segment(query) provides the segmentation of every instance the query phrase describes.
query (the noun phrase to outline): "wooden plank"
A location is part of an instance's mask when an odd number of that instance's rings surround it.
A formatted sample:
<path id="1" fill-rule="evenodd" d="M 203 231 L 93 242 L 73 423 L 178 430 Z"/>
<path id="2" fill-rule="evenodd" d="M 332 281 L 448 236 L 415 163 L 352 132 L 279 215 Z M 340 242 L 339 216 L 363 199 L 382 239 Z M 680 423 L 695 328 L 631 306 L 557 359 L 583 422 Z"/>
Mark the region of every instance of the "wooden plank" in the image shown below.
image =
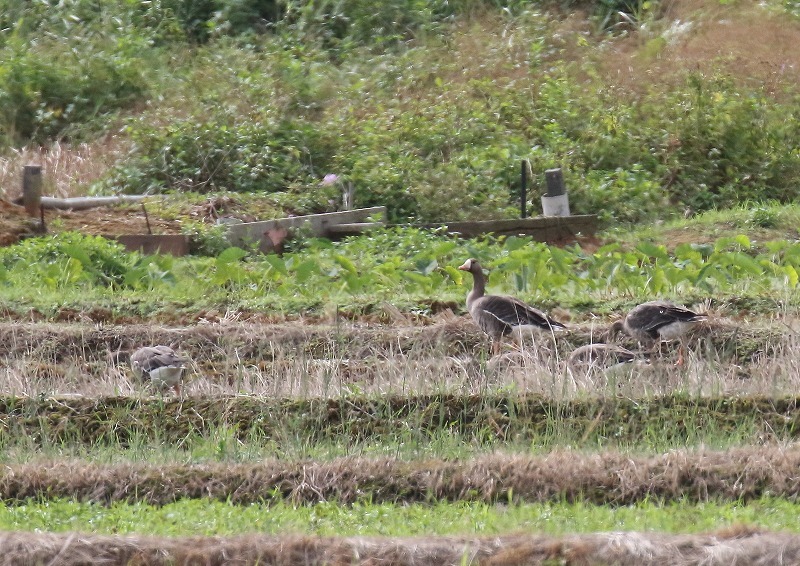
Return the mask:
<path id="1" fill-rule="evenodd" d="M 182 256 L 187 254 L 189 250 L 189 237 L 184 235 L 174 235 L 164 234 L 160 235 L 144 234 L 139 234 L 135 235 L 105 235 L 106 238 L 115 240 L 124 245 L 127 250 L 132 251 L 137 251 L 147 254 L 153 254 L 157 253 L 168 254 L 175 256 Z"/>
<path id="2" fill-rule="evenodd" d="M 351 235 L 358 234 L 366 230 L 382 227 L 384 226 L 384 222 L 363 222 L 359 223 L 354 223 L 332 224 L 327 227 L 326 234 L 338 236 Z"/>
<path id="3" fill-rule="evenodd" d="M 232 245 L 243 246 L 257 244 L 263 252 L 274 251 L 274 246 L 269 233 L 279 229 L 296 229 L 302 227 L 309 230 L 316 236 L 325 236 L 331 234 L 330 228 L 335 225 L 367 222 L 371 216 L 386 216 L 386 207 L 373 207 L 346 211 L 309 215 L 230 225 L 228 229 L 228 240 Z"/>
<path id="4" fill-rule="evenodd" d="M 597 215 L 575 215 L 566 217 L 541 217 L 517 219 L 478 221 L 463 221 L 423 225 L 423 227 L 430 228 L 446 227 L 447 232 L 457 234 L 469 238 L 485 234 L 506 235 L 529 235 L 540 241 L 557 240 L 574 237 L 579 234 L 586 236 L 595 234 L 597 227 Z"/>
<path id="5" fill-rule="evenodd" d="M 152 196 L 138 195 L 121 195 L 117 196 L 93 197 L 58 198 L 50 197 L 41 197 L 41 206 L 46 209 L 75 210 L 82 210 L 97 207 L 126 204 L 138 203 L 146 199 L 152 199 Z"/>

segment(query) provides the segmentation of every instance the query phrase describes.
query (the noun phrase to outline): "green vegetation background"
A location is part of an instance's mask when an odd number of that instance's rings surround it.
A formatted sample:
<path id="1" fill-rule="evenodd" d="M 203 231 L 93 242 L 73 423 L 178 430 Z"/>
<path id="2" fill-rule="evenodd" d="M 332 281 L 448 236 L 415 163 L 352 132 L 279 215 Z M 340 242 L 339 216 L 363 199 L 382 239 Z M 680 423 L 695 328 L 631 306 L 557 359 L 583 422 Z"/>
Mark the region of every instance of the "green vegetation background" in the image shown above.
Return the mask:
<path id="1" fill-rule="evenodd" d="M 38 1 L 0 0 L 0 147 L 47 143 L 59 139 L 91 141 L 110 131 L 130 141 L 129 153 L 89 190 L 96 192 L 215 192 L 224 190 L 271 195 L 288 213 L 322 212 L 336 207 L 343 183 L 353 183 L 356 206 L 387 205 L 391 221 L 432 221 L 515 216 L 520 160 L 529 159 L 534 173 L 557 165 L 565 169 L 573 213 L 598 213 L 603 221 L 630 223 L 734 205 L 740 201 L 794 200 L 800 178 L 799 121 L 800 99 L 791 84 L 778 93 L 719 74 L 685 71 L 669 81 L 627 89 L 608 81 L 600 69 L 605 43 L 616 35 L 660 29 L 660 3 L 613 0 L 532 3 L 519 0 L 360 0 L 295 2 L 283 0 Z M 563 22 L 576 12 L 589 14 L 589 25 L 574 29 Z M 794 2 L 772 6 L 790 18 Z M 320 185 L 326 174 L 339 175 L 339 184 Z"/>

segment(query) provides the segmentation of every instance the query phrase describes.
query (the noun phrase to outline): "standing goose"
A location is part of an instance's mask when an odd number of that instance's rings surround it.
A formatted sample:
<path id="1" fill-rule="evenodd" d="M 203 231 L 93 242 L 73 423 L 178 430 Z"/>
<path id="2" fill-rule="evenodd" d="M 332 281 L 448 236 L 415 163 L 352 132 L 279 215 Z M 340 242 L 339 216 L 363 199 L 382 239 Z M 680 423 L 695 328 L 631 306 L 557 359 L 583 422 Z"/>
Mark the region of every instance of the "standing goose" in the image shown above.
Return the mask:
<path id="1" fill-rule="evenodd" d="M 467 296 L 466 304 L 471 316 L 475 322 L 492 340 L 492 349 L 494 354 L 499 354 L 502 337 L 514 333 L 536 330 L 549 332 L 566 329 L 565 325 L 554 320 L 544 313 L 511 296 L 485 295 L 485 276 L 481 267 L 477 260 L 470 258 L 463 263 L 458 269 L 470 272 L 473 277 L 473 287 Z"/>
<path id="2" fill-rule="evenodd" d="M 677 365 L 684 365 L 683 352 L 684 348 L 683 337 L 698 323 L 708 318 L 705 313 L 697 313 L 684 307 L 678 306 L 666 301 L 657 300 L 644 303 L 634 307 L 623 319 L 613 323 L 610 330 L 612 336 L 622 331 L 642 343 L 652 343 L 654 347 L 659 346 L 661 342 L 679 339 L 680 341 Z"/>
<path id="3" fill-rule="evenodd" d="M 177 395 L 180 395 L 182 378 L 186 370 L 187 360 L 179 355 L 170 347 L 163 345 L 141 347 L 131 355 L 131 367 L 136 377 L 141 380 L 147 378 L 159 391 L 172 387 Z"/>

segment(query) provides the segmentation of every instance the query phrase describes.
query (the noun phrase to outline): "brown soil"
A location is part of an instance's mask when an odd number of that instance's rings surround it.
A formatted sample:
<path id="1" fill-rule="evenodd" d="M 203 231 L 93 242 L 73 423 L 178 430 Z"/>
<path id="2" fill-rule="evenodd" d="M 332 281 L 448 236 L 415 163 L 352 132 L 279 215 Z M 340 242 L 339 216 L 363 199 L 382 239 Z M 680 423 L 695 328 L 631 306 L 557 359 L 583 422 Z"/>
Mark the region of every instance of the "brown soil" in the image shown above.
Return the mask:
<path id="1" fill-rule="evenodd" d="M 683 25 L 687 26 L 684 31 L 666 35 L 671 38 L 657 48 L 648 47 L 649 36 L 647 31 L 635 32 L 615 43 L 614 52 L 603 57 L 601 65 L 611 79 L 627 89 L 645 90 L 654 83 L 668 83 L 676 79 L 681 80 L 687 71 L 698 71 L 708 74 L 719 73 L 751 86 L 763 87 L 768 94 L 778 97 L 793 95 L 797 83 L 800 79 L 800 22 L 784 14 L 777 13 L 755 0 L 734 3 L 708 2 L 701 0 L 673 0 L 663 3 L 663 23 L 677 31 Z"/>
<path id="2" fill-rule="evenodd" d="M 630 505 L 644 501 L 747 501 L 765 496 L 796 499 L 800 494 L 796 471 L 800 466 L 800 447 L 779 445 L 738 447 L 729 451 L 674 451 L 655 456 L 637 456 L 610 451 L 597 453 L 555 451 L 543 456 L 512 456 L 497 453 L 468 461 L 344 458 L 326 462 L 269 461 L 243 464 L 210 463 L 189 465 L 103 464 L 69 460 L 45 461 L 0 467 L 0 499 L 9 504 L 24 503 L 29 497 L 38 500 L 65 498 L 104 504 L 141 502 L 160 506 L 182 499 L 208 498 L 242 505 L 281 500 L 303 505 L 329 501 L 347 504 L 360 502 L 393 503 L 464 501 L 505 504 L 511 498 L 517 503 L 581 501 L 599 505 Z"/>
<path id="3" fill-rule="evenodd" d="M 91 235 L 148 234 L 148 220 L 152 234 L 181 234 L 183 222 L 174 212 L 165 216 L 159 213 L 158 203 L 146 203 L 147 217 L 140 205 L 124 205 L 96 208 L 85 210 L 68 210 L 46 209 L 44 215 L 46 233 L 57 233 L 67 231 L 77 231 Z M 10 245 L 17 242 L 21 237 L 42 234 L 41 219 L 28 217 L 22 206 L 0 199 L 0 245 Z M 195 205 L 186 205 L 179 215 L 183 218 L 196 221 L 213 221 L 212 199 L 206 203 Z M 244 216 L 248 221 L 253 218 L 246 213 L 234 214 L 234 216 Z"/>
<path id="4" fill-rule="evenodd" d="M 31 219 L 26 215 L 23 207 L 12 204 L 4 200 L 0 199 L 0 246 L 5 246 L 14 244 L 22 237 L 28 235 L 33 235 L 40 232 L 39 228 L 39 223 L 37 219 Z"/>
<path id="5" fill-rule="evenodd" d="M 639 566 L 645 564 L 684 566 L 701 563 L 710 566 L 729 566 L 733 564 L 796 564 L 800 559 L 800 536 L 786 533 L 771 533 L 741 526 L 706 535 L 676 535 L 628 532 L 559 536 L 524 534 L 484 537 L 473 536 L 412 538 L 280 536 L 251 535 L 234 537 L 162 537 L 77 534 L 21 533 L 0 533 L 0 546 L 3 550 L 2 564 L 57 564 L 68 566 L 88 564 L 131 565 L 200 564 L 210 566 L 236 564 L 256 564 L 290 566 L 326 564 L 332 566 L 371 565 L 399 566 L 426 565 L 433 566 L 459 564 L 498 566 L 547 564 Z"/>

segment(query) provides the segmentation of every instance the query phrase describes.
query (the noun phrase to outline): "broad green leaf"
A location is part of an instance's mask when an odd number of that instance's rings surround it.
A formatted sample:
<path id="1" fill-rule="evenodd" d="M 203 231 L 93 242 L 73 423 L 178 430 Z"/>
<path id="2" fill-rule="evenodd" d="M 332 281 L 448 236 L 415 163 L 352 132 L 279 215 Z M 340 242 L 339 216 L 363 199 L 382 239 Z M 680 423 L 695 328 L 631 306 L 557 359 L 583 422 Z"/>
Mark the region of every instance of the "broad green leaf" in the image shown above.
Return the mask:
<path id="1" fill-rule="evenodd" d="M 427 276 L 431 274 L 438 267 L 438 263 L 435 259 L 433 260 L 421 260 L 416 262 L 416 267 L 418 271 Z"/>
<path id="2" fill-rule="evenodd" d="M 677 260 L 688 260 L 692 261 L 697 260 L 701 260 L 703 256 L 702 251 L 698 249 L 692 245 L 683 243 L 677 246 L 674 251 L 674 255 Z"/>
<path id="3" fill-rule="evenodd" d="M 456 284 L 460 285 L 463 280 L 463 276 L 464 272 L 450 265 L 446 265 L 443 269 L 450 277 Z"/>
<path id="4" fill-rule="evenodd" d="M 246 251 L 240 248 L 236 247 L 229 247 L 220 253 L 217 257 L 217 261 L 221 263 L 230 263 L 239 261 L 247 255 Z"/>
<path id="5" fill-rule="evenodd" d="M 555 268 L 556 271 L 562 273 L 568 270 L 570 270 L 574 262 L 570 260 L 575 257 L 565 250 L 560 248 L 551 248 L 550 251 L 551 252 L 552 264 Z"/>
<path id="6" fill-rule="evenodd" d="M 287 276 L 288 274 L 285 264 L 282 258 L 274 254 L 269 254 L 264 258 L 271 268 L 282 275 Z"/>
<path id="7" fill-rule="evenodd" d="M 309 259 L 299 264 L 293 271 L 297 282 L 300 283 L 304 283 L 316 272 L 318 272 L 318 266 L 315 260 Z"/>
<path id="8" fill-rule="evenodd" d="M 428 284 L 428 278 L 420 273 L 415 271 L 407 271 L 403 273 L 403 278 L 422 284 Z"/>
<path id="9" fill-rule="evenodd" d="M 503 246 L 506 251 L 511 252 L 518 249 L 523 248 L 530 243 L 530 239 L 521 238 L 517 236 L 510 236 L 505 239 Z"/>
<path id="10" fill-rule="evenodd" d="M 614 243 L 607 244 L 603 246 L 596 251 L 594 255 L 598 256 L 602 256 L 607 255 L 612 252 L 618 251 L 621 247 L 619 243 L 614 242 Z"/>
<path id="11" fill-rule="evenodd" d="M 797 287 L 799 278 L 797 270 L 791 265 L 786 265 L 783 269 L 786 274 L 787 278 L 788 285 L 792 288 Z"/>
<path id="12" fill-rule="evenodd" d="M 335 254 L 333 258 L 336 263 L 338 264 L 348 272 L 354 275 L 357 275 L 357 270 L 354 263 L 349 259 L 339 254 Z"/>
<path id="13" fill-rule="evenodd" d="M 653 257 L 659 260 L 668 260 L 669 258 L 664 245 L 657 245 L 650 242 L 641 242 L 636 246 L 636 250 L 649 257 Z"/>
<path id="14" fill-rule="evenodd" d="M 747 249 L 751 249 L 751 241 L 746 235 L 740 234 L 734 237 L 735 243 L 738 243 L 742 248 Z"/>
<path id="15" fill-rule="evenodd" d="M 734 241 L 734 239 L 730 237 L 721 237 L 716 240 L 714 244 L 714 252 L 721 252 L 727 249 Z"/>
<path id="16" fill-rule="evenodd" d="M 668 282 L 667 278 L 663 269 L 657 268 L 653 272 L 648 282 L 648 287 L 654 294 L 658 294 L 666 290 L 668 286 Z"/>
<path id="17" fill-rule="evenodd" d="M 454 241 L 446 241 L 436 246 L 433 251 L 433 255 L 437 258 L 441 258 L 445 256 L 454 250 L 458 247 L 458 243 Z"/>
<path id="18" fill-rule="evenodd" d="M 90 257 L 86 251 L 82 248 L 76 245 L 66 245 L 62 247 L 66 253 L 71 257 L 79 261 L 85 267 L 93 271 L 93 266 L 92 261 Z"/>
<path id="19" fill-rule="evenodd" d="M 364 281 L 353 273 L 345 272 L 342 277 L 346 283 L 347 290 L 353 294 L 360 292 L 364 286 Z"/>
<path id="20" fill-rule="evenodd" d="M 732 252 L 730 256 L 733 265 L 745 271 L 754 275 L 764 275 L 764 268 L 750 256 L 741 252 Z"/>
<path id="21" fill-rule="evenodd" d="M 786 249 L 790 246 L 789 242 L 785 240 L 772 240 L 764 243 L 765 248 L 771 253 L 774 254 L 778 253 Z"/>

